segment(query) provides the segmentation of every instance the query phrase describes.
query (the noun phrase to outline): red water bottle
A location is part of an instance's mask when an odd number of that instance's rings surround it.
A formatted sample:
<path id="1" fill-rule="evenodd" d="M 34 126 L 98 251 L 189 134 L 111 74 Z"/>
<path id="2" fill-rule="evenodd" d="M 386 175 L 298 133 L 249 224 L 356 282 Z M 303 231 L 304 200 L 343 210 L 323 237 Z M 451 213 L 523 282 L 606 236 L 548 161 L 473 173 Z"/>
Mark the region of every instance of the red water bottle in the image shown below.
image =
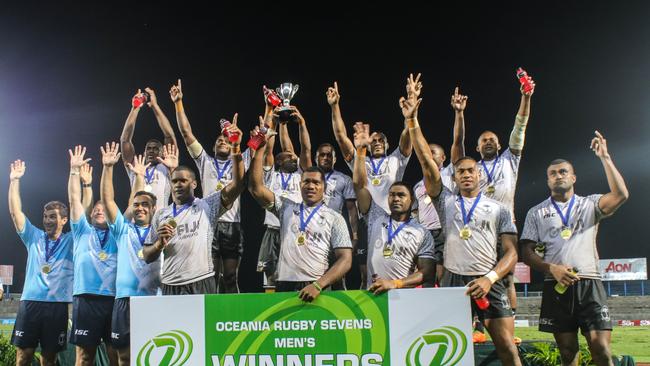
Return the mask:
<path id="1" fill-rule="evenodd" d="M 490 303 L 486 296 L 479 298 L 474 298 L 475 302 L 479 309 L 484 310 L 485 310 L 489 307 Z"/>
<path id="2" fill-rule="evenodd" d="M 523 86 L 524 93 L 528 94 L 529 93 L 533 90 L 533 86 L 531 83 L 527 73 L 523 68 L 519 67 L 516 72 L 516 75 L 519 80 L 520 84 Z"/>
<path id="3" fill-rule="evenodd" d="M 266 101 L 274 107 L 276 107 L 282 104 L 282 101 L 274 90 L 270 89 L 269 89 L 265 86 L 263 86 L 263 91 Z"/>
<path id="4" fill-rule="evenodd" d="M 132 102 L 133 107 L 135 108 L 139 108 L 145 104 L 148 100 L 148 94 L 146 93 L 141 93 L 133 97 Z"/>
<path id="5" fill-rule="evenodd" d="M 231 125 L 231 122 L 227 120 L 222 118 L 221 120 L 220 118 L 220 123 L 221 131 L 224 136 L 228 138 L 228 140 L 232 143 L 237 141 L 238 139 L 239 133 L 232 133 L 226 129 Z"/>
<path id="6" fill-rule="evenodd" d="M 266 140 L 265 136 L 268 130 L 267 126 L 262 126 L 259 130 L 257 134 L 251 137 L 247 143 L 247 146 L 253 150 L 256 152 L 265 141 Z"/>

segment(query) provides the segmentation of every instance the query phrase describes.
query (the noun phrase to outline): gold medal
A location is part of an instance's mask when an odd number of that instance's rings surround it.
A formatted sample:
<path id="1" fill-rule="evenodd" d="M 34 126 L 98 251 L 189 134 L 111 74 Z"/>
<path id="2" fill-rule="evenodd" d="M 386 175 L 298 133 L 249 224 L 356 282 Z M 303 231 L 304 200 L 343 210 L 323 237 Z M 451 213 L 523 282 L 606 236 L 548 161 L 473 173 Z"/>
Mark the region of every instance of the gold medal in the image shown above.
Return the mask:
<path id="1" fill-rule="evenodd" d="M 572 230 L 568 227 L 563 227 L 560 233 L 561 238 L 565 240 L 568 240 L 572 235 Z"/>
<path id="2" fill-rule="evenodd" d="M 393 255 L 393 251 L 391 247 L 385 246 L 383 250 L 383 256 L 386 258 L 391 257 Z"/>
<path id="3" fill-rule="evenodd" d="M 49 274 L 51 272 L 51 268 L 48 264 L 44 264 L 41 268 L 41 271 L 45 274 Z"/>
<path id="4" fill-rule="evenodd" d="M 223 183 L 220 181 L 219 181 L 216 186 L 216 191 L 221 191 L 224 187 Z"/>
<path id="5" fill-rule="evenodd" d="M 486 190 L 487 193 L 490 194 L 494 194 L 496 189 L 495 188 L 493 185 L 489 185 Z"/>
<path id="6" fill-rule="evenodd" d="M 378 178 L 374 178 L 371 180 L 371 184 L 375 186 L 377 186 L 381 184 L 381 180 Z"/>
<path id="7" fill-rule="evenodd" d="M 176 228 L 177 227 L 177 223 L 174 218 L 170 218 L 167 222 L 167 224 L 173 228 Z"/>
<path id="8" fill-rule="evenodd" d="M 301 232 L 298 236 L 296 240 L 297 245 L 299 245 L 300 246 L 305 244 L 306 240 L 305 234 Z"/>
<path id="9" fill-rule="evenodd" d="M 460 231 L 460 237 L 464 240 L 468 240 L 472 235 L 470 228 L 468 226 L 464 226 Z"/>
<path id="10" fill-rule="evenodd" d="M 285 190 L 283 190 L 281 195 L 284 197 L 288 197 L 288 192 Z"/>
<path id="11" fill-rule="evenodd" d="M 146 184 L 144 188 L 144 191 L 147 192 L 152 192 L 153 188 L 150 184 Z"/>
<path id="12" fill-rule="evenodd" d="M 140 249 L 137 253 L 138 258 L 143 259 L 144 259 L 143 250 L 144 249 Z"/>
<path id="13" fill-rule="evenodd" d="M 108 254 L 106 252 L 102 251 L 100 253 L 99 251 L 98 258 L 102 261 L 106 261 L 108 257 Z"/>

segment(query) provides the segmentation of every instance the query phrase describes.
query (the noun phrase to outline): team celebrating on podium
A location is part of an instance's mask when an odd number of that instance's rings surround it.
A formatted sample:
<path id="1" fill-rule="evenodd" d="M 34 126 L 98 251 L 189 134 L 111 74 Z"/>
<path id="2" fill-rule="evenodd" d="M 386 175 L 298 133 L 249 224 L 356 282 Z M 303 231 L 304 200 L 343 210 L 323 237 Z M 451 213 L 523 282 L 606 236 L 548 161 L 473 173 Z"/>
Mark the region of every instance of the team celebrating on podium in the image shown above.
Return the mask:
<path id="1" fill-rule="evenodd" d="M 518 258 L 545 275 L 539 330 L 554 333 L 564 365 L 578 364 L 578 328 L 586 339 L 596 365 L 611 365 L 610 341 L 612 325 L 598 267 L 596 237 L 600 220 L 613 214 L 629 197 L 625 182 L 612 161 L 604 136 L 596 130 L 590 148 L 603 164 L 610 192 L 579 197 L 574 191 L 576 176 L 571 161 L 555 158 L 545 169 L 550 196 L 527 212 L 521 236 L 515 224 L 515 193 L 535 85 L 534 80 L 519 68 L 521 99 L 507 147 L 503 150 L 498 135 L 486 129 L 477 140 L 478 161 L 465 154 L 465 110 L 469 99 L 457 87 L 451 97 L 454 120 L 449 162 L 441 142 L 426 139 L 418 118 L 423 88 L 420 74 L 407 77 L 405 94 L 397 103 L 403 118 L 397 147 L 390 153 L 388 136 L 364 122 L 344 123 L 341 110 L 341 95 L 336 81 L 326 92 L 336 146 L 324 140 L 312 154 L 308 124 L 298 108 L 289 103 L 299 86 L 286 83 L 275 91 L 264 88 L 265 110 L 244 146 L 236 112 L 230 122 L 223 118 L 211 152 L 195 137 L 184 107 L 184 93 L 180 78 L 168 92 L 175 109 L 177 126 L 187 151 L 197 167 L 179 165 L 180 148 L 173 128 L 151 87 L 136 92 L 119 143 L 110 141 L 100 147 L 102 168 L 99 201 L 93 198 L 93 167 L 83 145 L 69 149 L 68 204 L 54 200 L 43 205 L 42 229 L 35 226 L 22 211 L 20 185 L 28 164 L 16 159 L 10 166 L 9 211 L 17 232 L 28 252 L 26 278 L 12 340 L 17 349 L 17 365 L 29 365 L 39 345 L 42 365 L 55 365 L 56 354 L 67 346 L 68 306 L 72 303 L 72 326 L 69 341 L 76 346 L 77 365 L 93 365 L 97 347 L 104 341 L 111 365 L 130 365 L 130 298 L 138 296 L 239 293 L 238 274 L 243 250 L 258 250 L 257 272 L 261 272 L 266 291 L 295 291 L 304 302 L 315 301 L 323 291 L 348 289 L 345 278 L 355 261 L 361 276 L 361 287 L 378 295 L 392 289 L 423 287 L 467 287 L 473 313 L 488 331 L 503 365 L 521 365 L 514 337 L 516 301 L 513 273 Z M 260 245 L 244 241 L 244 227 L 258 226 L 256 222 L 243 225 L 240 198 L 245 188 L 265 212 L 264 232 Z M 153 112 L 164 140 L 148 139 L 140 156 L 132 142 L 138 115 L 146 104 Z M 113 167 L 122 159 L 131 187 L 128 202 L 115 202 Z M 413 151 L 423 176 L 415 186 L 402 180 Z M 300 152 L 296 155 L 289 131 L 290 124 L 297 124 Z M 349 174 L 335 169 L 337 157 L 347 163 Z M 275 139 L 279 139 L 280 153 L 275 153 Z M 200 184 L 203 197 L 194 195 Z M 71 231 L 62 231 L 69 220 Z"/>

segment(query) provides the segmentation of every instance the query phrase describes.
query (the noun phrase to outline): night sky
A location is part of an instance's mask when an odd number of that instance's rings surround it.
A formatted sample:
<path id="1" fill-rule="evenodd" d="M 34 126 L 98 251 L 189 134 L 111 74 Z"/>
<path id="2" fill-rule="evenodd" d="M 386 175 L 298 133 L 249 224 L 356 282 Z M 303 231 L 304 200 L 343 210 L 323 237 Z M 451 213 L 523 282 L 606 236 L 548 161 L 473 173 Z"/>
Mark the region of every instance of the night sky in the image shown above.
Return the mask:
<path id="1" fill-rule="evenodd" d="M 88 147 L 95 167 L 94 188 L 98 199 L 101 168 L 100 143 L 118 140 L 135 90 L 149 86 L 157 91 L 159 103 L 174 125 L 181 150 L 181 162 L 195 168 L 181 140 L 168 90 L 178 77 L 183 78 L 184 104 L 195 134 L 203 146 L 211 150 L 220 118 L 239 112 L 241 129 L 246 131 L 263 111 L 262 85 L 276 86 L 287 80 L 301 85 L 293 102 L 307 119 L 314 148 L 323 142 L 334 142 L 325 91 L 335 80 L 339 82 L 342 112 L 350 133 L 353 122 L 364 121 L 385 132 L 395 148 L 404 122 L 397 101 L 404 93 L 405 79 L 410 72 L 422 72 L 424 86 L 419 120 L 428 140 L 450 149 L 454 114 L 448 102 L 455 85 L 469 96 L 466 118 L 466 151 L 477 159 L 476 140 L 484 129 L 496 131 L 505 147 L 521 97 L 514 70 L 522 65 L 537 82 L 517 186 L 516 215 L 520 230 L 528 209 L 548 197 L 545 169 L 550 160 L 560 157 L 573 161 L 578 179 L 576 190 L 578 194 L 605 193 L 608 189 L 601 163 L 588 148 L 595 128 L 605 134 L 613 160 L 626 180 L 631 197 L 618 213 L 601 224 L 598 243 L 601 258 L 648 257 L 650 248 L 644 227 L 649 202 L 646 183 L 650 178 L 650 77 L 646 71 L 650 63 L 650 3 L 577 1 L 532 6 L 480 4 L 435 5 L 430 11 L 401 1 L 390 5 L 396 9 L 375 9 L 368 1 L 364 10 L 343 8 L 333 3 L 313 3 L 309 12 L 283 8 L 281 1 L 263 9 L 221 9 L 194 7 L 185 3 L 157 9 L 148 1 L 122 8 L 61 5 L 48 8 L 34 6 L 19 8 L 3 5 L 0 20 L 0 166 L 6 167 L 0 190 L 7 191 L 10 162 L 18 158 L 26 160 L 27 172 L 21 183 L 24 213 L 40 228 L 43 204 L 52 199 L 67 202 L 68 148 L 78 143 Z M 263 212 L 245 191 L 242 205 L 247 242 L 240 272 L 241 291 L 261 291 L 261 277 L 254 271 L 262 231 Z M 7 210 L 6 194 L 0 195 L 0 264 L 15 264 L 13 292 L 22 289 L 26 252 L 14 230 Z M 147 138 L 163 139 L 152 112 L 146 108 L 140 113 L 133 142 L 141 153 Z M 124 207 L 129 192 L 126 173 L 120 166 L 115 175 L 120 208 Z M 412 184 L 421 178 L 421 171 L 414 153 L 404 179 Z M 341 158 L 336 167 L 349 173 Z M 297 129 L 293 126 L 294 144 L 297 148 Z"/>

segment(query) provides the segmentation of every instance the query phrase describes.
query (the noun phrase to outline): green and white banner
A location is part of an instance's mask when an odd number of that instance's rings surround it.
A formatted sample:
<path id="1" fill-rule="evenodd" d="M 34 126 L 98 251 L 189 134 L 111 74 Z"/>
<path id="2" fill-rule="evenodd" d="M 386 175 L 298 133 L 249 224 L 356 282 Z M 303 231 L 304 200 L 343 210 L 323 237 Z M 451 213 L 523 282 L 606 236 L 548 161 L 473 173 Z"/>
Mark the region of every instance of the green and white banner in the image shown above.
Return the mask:
<path id="1" fill-rule="evenodd" d="M 131 299 L 131 359 L 133 364 L 140 366 L 151 365 L 171 366 L 192 365 L 245 366 L 362 366 L 369 365 L 446 366 L 474 364 L 471 330 L 470 301 L 463 288 L 446 288 L 442 289 L 415 289 L 393 290 L 378 297 L 366 291 L 325 291 L 312 303 L 301 302 L 296 293 L 136 297 Z"/>

